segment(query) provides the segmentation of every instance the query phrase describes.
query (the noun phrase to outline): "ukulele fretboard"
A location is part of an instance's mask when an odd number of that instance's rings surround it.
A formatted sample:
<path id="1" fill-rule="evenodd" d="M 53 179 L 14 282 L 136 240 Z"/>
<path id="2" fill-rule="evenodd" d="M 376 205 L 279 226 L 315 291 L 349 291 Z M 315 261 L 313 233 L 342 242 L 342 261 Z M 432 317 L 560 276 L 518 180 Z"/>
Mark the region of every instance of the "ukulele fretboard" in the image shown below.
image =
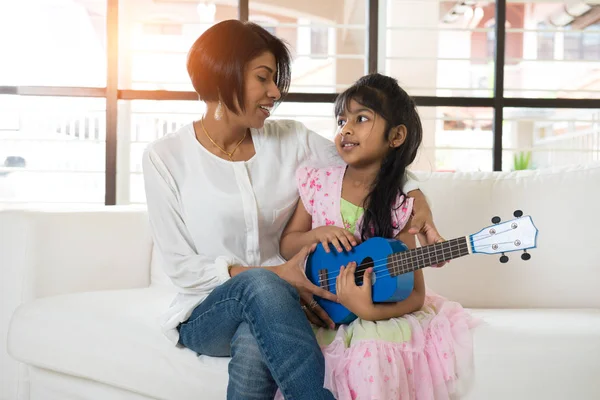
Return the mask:
<path id="1" fill-rule="evenodd" d="M 431 245 L 417 248 L 399 253 L 392 254 L 388 260 L 388 268 L 392 276 L 395 276 L 413 271 L 464 256 L 469 254 L 469 247 L 466 236 Z"/>

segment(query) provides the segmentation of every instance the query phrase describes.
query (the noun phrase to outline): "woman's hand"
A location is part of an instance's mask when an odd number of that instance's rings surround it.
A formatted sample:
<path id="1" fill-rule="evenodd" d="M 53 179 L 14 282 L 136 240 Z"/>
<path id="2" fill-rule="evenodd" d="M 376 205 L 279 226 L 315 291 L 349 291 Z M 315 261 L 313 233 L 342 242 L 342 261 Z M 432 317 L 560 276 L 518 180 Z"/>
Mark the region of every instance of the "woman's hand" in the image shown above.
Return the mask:
<path id="1" fill-rule="evenodd" d="M 335 302 L 339 301 L 337 296 L 330 292 L 313 284 L 306 276 L 305 271 L 305 265 L 308 255 L 316 248 L 316 243 L 311 246 L 304 246 L 297 254 L 284 264 L 273 267 L 273 271 L 280 277 L 297 289 L 301 299 L 302 307 L 310 321 L 320 326 L 324 322 L 333 329 L 335 325 L 331 319 L 327 314 L 313 299 L 313 295 Z M 322 322 L 316 321 L 315 316 L 319 318 Z"/>
<path id="2" fill-rule="evenodd" d="M 411 191 L 410 194 L 414 199 L 412 220 L 411 226 L 408 232 L 413 235 L 417 235 L 419 242 L 422 246 L 434 244 L 445 241 L 438 231 L 433 220 L 433 216 L 430 208 L 423 194 L 419 191 Z M 443 267 L 447 262 L 443 262 L 432 266 L 435 267 Z"/>
<path id="3" fill-rule="evenodd" d="M 349 310 L 360 318 L 370 320 L 374 307 L 372 299 L 372 267 L 365 270 L 363 277 L 363 285 L 357 286 L 355 280 L 355 275 L 357 264 L 351 261 L 346 267 L 342 266 L 339 274 L 336 280 L 336 291 L 339 302 Z"/>
<path id="4" fill-rule="evenodd" d="M 326 252 L 330 254 L 329 242 L 337 249 L 338 253 L 343 251 L 342 244 L 346 251 L 351 251 L 353 246 L 357 246 L 358 241 L 351 232 L 345 229 L 334 226 L 323 226 L 313 229 L 311 232 L 316 242 L 320 242 L 323 246 Z"/>

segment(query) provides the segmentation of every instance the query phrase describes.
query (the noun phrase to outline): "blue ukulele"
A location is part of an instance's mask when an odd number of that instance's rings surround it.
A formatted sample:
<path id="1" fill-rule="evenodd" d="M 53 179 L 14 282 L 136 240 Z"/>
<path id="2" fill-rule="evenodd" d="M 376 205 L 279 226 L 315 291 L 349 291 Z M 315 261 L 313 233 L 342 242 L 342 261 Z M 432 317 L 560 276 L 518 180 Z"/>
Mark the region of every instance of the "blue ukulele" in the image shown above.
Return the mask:
<path id="1" fill-rule="evenodd" d="M 537 235 L 538 231 L 530 216 L 522 217 L 523 213 L 519 209 L 513 214 L 518 218 L 501 224 L 499 216 L 492 219 L 494 224 L 474 234 L 410 250 L 401 241 L 376 237 L 370 239 L 348 251 L 338 253 L 334 247 L 330 246 L 331 252 L 327 254 L 320 243 L 308 259 L 306 266 L 306 274 L 310 282 L 335 294 L 336 280 L 341 265 L 346 265 L 353 261 L 357 263 L 355 278 L 357 285 L 362 285 L 365 270 L 373 267 L 373 287 L 372 294 L 373 302 L 397 302 L 406 299 L 413 290 L 414 280 L 414 271 L 449 260 L 475 253 L 490 254 L 502 254 L 500 261 L 505 264 L 509 258 L 503 253 L 524 250 L 521 256 L 522 260 L 530 260 L 530 255 L 526 250 L 536 247 Z M 317 297 L 316 301 L 328 314 L 336 324 L 348 324 L 357 317 L 341 304 Z"/>

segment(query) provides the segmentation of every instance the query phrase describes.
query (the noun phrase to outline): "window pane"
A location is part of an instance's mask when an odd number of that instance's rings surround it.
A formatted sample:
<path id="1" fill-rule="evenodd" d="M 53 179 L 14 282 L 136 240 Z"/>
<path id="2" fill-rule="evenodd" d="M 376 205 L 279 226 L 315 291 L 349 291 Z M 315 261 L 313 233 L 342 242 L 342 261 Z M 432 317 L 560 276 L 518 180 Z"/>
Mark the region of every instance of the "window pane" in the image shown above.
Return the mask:
<path id="1" fill-rule="evenodd" d="M 18 1 L 0 1 L 0 53 L 2 57 L 0 64 L 0 85 L 79 86 L 105 87 L 106 83 L 106 0 L 95 1 L 75 0 L 71 1 L 53 0 L 20 0 Z"/>
<path id="2" fill-rule="evenodd" d="M 301 122 L 310 129 L 324 137 L 333 140 L 336 132 L 336 120 L 334 116 L 334 107 L 333 103 L 304 103 L 284 102 L 276 109 L 273 115 L 272 119 L 291 119 Z"/>
<path id="3" fill-rule="evenodd" d="M 397 78 L 403 87 L 413 96 L 426 96 L 491 97 L 493 92 L 495 35 L 494 31 L 495 19 L 495 5 L 493 1 L 480 1 L 458 2 L 422 0 L 388 0 L 386 8 L 380 11 L 386 14 L 380 35 L 379 52 L 382 56 L 380 67 L 388 74 Z"/>
<path id="4" fill-rule="evenodd" d="M 142 154 L 149 143 L 165 135 L 176 131 L 184 125 L 189 124 L 201 117 L 205 110 L 204 102 L 196 101 L 164 101 L 135 100 L 131 101 L 119 101 L 118 108 L 118 115 L 119 121 L 118 125 L 117 194 L 117 204 L 146 203 L 142 171 Z"/>
<path id="5" fill-rule="evenodd" d="M 551 98 L 600 98 L 600 84 L 597 78 L 597 71 L 600 58 L 600 23 L 589 24 L 595 20 L 589 18 L 592 8 L 584 3 L 576 3 L 563 0 L 547 1 L 528 0 L 521 2 L 508 2 L 507 9 L 505 85 L 505 96 L 510 97 Z"/>
<path id="6" fill-rule="evenodd" d="M 491 171 L 493 167 L 492 156 L 493 134 L 493 108 L 438 107 L 419 107 L 418 111 L 423 125 L 423 141 L 416 159 L 410 169 L 429 171 Z"/>
<path id="7" fill-rule="evenodd" d="M 600 109 L 585 110 L 569 109 L 526 109 L 506 108 L 504 114 L 504 139 L 503 170 L 537 169 L 562 165 L 587 163 L 600 161 Z"/>
<path id="8" fill-rule="evenodd" d="M 347 0 L 336 2 L 327 2 L 283 0 L 277 2 L 277 7 L 273 7 L 268 1 L 250 0 L 250 20 L 259 24 L 287 42 L 293 55 L 291 92 L 310 92 L 333 93 L 342 91 L 365 73 L 366 57 L 366 25 L 365 0 Z"/>
<path id="9" fill-rule="evenodd" d="M 104 203 L 105 195 L 105 100 L 85 98 L 9 96 L 0 96 L 0 203 L 19 203 L 23 202 L 44 203 Z"/>
<path id="10" fill-rule="evenodd" d="M 119 88 L 126 89 L 169 90 L 194 91 L 193 90 L 186 68 L 187 53 L 194 42 L 202 33 L 217 22 L 238 17 L 237 3 L 216 2 L 127 0 L 119 2 L 119 43 L 120 61 Z"/>

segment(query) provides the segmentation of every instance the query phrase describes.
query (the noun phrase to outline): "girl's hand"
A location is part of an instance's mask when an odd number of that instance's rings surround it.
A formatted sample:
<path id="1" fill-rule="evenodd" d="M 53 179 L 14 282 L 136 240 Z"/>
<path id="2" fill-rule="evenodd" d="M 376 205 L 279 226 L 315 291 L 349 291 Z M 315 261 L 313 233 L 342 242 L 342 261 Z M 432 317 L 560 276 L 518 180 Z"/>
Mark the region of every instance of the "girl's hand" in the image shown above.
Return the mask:
<path id="1" fill-rule="evenodd" d="M 336 280 L 336 292 L 340 303 L 360 318 L 369 320 L 374 308 L 372 300 L 372 268 L 368 268 L 365 272 L 363 278 L 363 285 L 357 286 L 355 282 L 355 275 L 357 264 L 354 262 L 350 262 L 347 267 L 341 266 L 339 275 Z"/>
<path id="2" fill-rule="evenodd" d="M 345 229 L 334 226 L 324 226 L 313 229 L 311 232 L 316 242 L 320 242 L 323 246 L 327 254 L 330 253 L 329 243 L 333 244 L 339 253 L 343 251 L 342 244 L 346 251 L 351 251 L 352 247 L 358 245 L 359 242 L 352 233 Z"/>
<path id="3" fill-rule="evenodd" d="M 337 296 L 330 292 L 313 284 L 306 276 L 305 271 L 305 266 L 308 255 L 314 251 L 316 244 L 310 246 L 306 246 L 287 262 L 281 265 L 273 267 L 273 272 L 293 286 L 298 292 L 304 306 L 302 307 L 310 321 L 317 322 L 311 317 L 315 315 L 333 329 L 334 323 L 328 315 L 313 299 L 313 295 L 335 302 L 339 301 Z"/>

